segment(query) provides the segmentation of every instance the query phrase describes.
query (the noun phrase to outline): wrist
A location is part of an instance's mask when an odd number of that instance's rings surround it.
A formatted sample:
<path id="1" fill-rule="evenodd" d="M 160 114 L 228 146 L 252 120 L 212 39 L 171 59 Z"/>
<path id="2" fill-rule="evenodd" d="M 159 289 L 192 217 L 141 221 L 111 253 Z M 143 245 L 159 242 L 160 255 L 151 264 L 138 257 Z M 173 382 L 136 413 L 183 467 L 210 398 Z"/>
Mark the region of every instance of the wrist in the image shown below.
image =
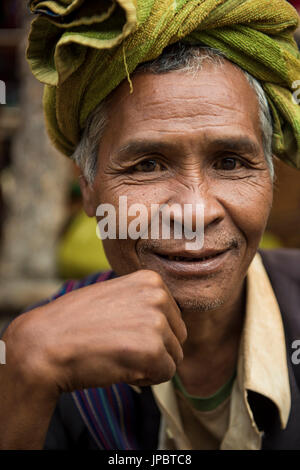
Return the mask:
<path id="1" fill-rule="evenodd" d="M 7 328 L 2 338 L 5 344 L 6 352 L 6 364 L 2 366 L 5 370 L 5 374 L 10 376 L 13 381 L 21 387 L 24 393 L 34 391 L 36 396 L 54 403 L 56 402 L 60 394 L 55 376 L 55 369 L 51 363 L 49 355 L 47 352 L 46 344 L 38 328 L 35 330 L 36 322 L 32 322 L 32 316 L 37 312 L 31 311 L 16 318 Z"/>

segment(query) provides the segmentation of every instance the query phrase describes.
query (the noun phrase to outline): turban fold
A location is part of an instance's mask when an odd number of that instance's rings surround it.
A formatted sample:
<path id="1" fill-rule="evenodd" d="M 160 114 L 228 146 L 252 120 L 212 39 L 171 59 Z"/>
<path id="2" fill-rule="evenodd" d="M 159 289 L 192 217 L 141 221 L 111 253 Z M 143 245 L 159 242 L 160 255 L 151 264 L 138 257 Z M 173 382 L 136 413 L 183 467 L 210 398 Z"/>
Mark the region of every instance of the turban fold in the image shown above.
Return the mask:
<path id="1" fill-rule="evenodd" d="M 30 0 L 31 11 L 37 15 L 32 24 L 27 52 L 27 57 L 34 75 L 45 85 L 43 102 L 47 130 L 55 146 L 67 156 L 72 155 L 79 141 L 88 116 L 102 100 L 136 69 L 139 64 L 158 58 L 166 46 L 181 41 L 192 45 L 200 43 L 220 50 L 230 60 L 260 80 L 267 96 L 274 123 L 273 152 L 280 158 L 296 168 L 300 168 L 300 107 L 293 96 L 296 81 L 300 79 L 300 56 L 293 34 L 298 25 L 299 19 L 297 11 L 285 0 L 45 0 Z"/>

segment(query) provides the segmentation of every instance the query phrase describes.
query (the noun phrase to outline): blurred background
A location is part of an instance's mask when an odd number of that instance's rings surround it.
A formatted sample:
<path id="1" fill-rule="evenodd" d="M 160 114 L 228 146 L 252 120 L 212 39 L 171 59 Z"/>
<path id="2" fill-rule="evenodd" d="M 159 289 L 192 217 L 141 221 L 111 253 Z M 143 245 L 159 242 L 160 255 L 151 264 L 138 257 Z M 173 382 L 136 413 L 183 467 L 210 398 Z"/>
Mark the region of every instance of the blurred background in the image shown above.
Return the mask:
<path id="1" fill-rule="evenodd" d="M 0 80 L 6 83 L 6 104 L 0 104 L 0 327 L 29 305 L 53 294 L 66 278 L 80 278 L 90 273 L 110 269 L 101 244 L 95 234 L 96 222 L 85 215 L 82 209 L 80 191 L 77 181 L 77 173 L 72 163 L 55 151 L 50 144 L 44 129 L 42 106 L 42 85 L 33 78 L 25 59 L 26 42 L 31 18 L 26 8 L 27 2 L 23 0 L 0 0 Z M 300 248 L 300 172 L 276 161 L 275 199 L 270 219 L 260 247 L 268 249 L 279 247 Z M 290 1 L 300 12 L 300 0 Z M 296 40 L 300 45 L 300 32 L 296 31 Z"/>

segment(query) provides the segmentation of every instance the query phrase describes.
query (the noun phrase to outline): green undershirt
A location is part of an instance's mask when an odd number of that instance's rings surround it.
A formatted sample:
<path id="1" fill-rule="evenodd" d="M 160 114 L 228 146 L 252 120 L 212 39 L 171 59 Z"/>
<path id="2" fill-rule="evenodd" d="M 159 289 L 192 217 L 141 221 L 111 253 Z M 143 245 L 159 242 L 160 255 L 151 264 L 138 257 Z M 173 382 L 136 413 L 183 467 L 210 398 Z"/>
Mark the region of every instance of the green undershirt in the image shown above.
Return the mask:
<path id="1" fill-rule="evenodd" d="M 216 392 L 210 396 L 205 398 L 191 395 L 186 391 L 177 373 L 175 375 L 172 379 L 175 388 L 179 389 L 187 400 L 191 403 L 193 407 L 200 411 L 210 411 L 216 408 L 230 395 L 232 388 L 236 375 L 236 370 L 232 377 Z"/>

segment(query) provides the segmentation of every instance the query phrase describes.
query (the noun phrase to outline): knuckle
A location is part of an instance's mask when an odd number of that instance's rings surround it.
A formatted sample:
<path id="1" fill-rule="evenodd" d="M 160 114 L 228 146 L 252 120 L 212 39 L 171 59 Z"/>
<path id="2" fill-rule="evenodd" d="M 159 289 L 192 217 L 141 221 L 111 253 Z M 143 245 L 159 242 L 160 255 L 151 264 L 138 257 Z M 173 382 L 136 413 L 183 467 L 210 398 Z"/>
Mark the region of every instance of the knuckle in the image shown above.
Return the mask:
<path id="1" fill-rule="evenodd" d="M 143 383 L 144 380 L 148 379 L 148 378 L 144 371 L 138 370 L 133 371 L 131 370 L 129 374 L 128 372 L 128 377 L 126 381 L 128 383 L 132 382 L 136 384 L 141 383 Z"/>
<path id="2" fill-rule="evenodd" d="M 164 369 L 165 370 L 162 370 L 159 378 L 159 382 L 164 382 L 168 381 L 175 375 L 176 371 L 176 365 L 173 361 L 169 361 L 166 365 Z"/>
<path id="3" fill-rule="evenodd" d="M 150 286 L 158 287 L 162 285 L 162 279 L 160 275 L 156 271 L 148 270 L 142 270 L 145 272 L 143 273 L 148 284 L 152 285 Z"/>
<path id="4" fill-rule="evenodd" d="M 178 366 L 180 362 L 181 363 L 184 357 L 183 351 L 181 347 L 180 346 L 178 353 L 177 362 L 177 364 Z"/>
<path id="5" fill-rule="evenodd" d="M 131 379 L 134 380 L 134 383 L 149 384 L 156 384 L 168 381 L 175 375 L 177 366 L 171 358 L 165 354 L 159 353 L 159 362 L 156 353 L 154 357 L 148 356 L 148 361 L 144 363 L 144 367 L 139 371 L 135 372 Z"/>
<path id="6" fill-rule="evenodd" d="M 164 305 L 168 302 L 169 298 L 167 293 L 164 289 L 160 288 L 156 288 L 152 293 L 151 291 L 151 298 L 154 304 L 159 306 L 163 306 Z"/>
<path id="7" fill-rule="evenodd" d="M 152 325 L 154 329 L 160 333 L 164 331 L 166 327 L 167 323 L 166 317 L 163 314 L 159 313 L 153 318 L 152 323 Z"/>

